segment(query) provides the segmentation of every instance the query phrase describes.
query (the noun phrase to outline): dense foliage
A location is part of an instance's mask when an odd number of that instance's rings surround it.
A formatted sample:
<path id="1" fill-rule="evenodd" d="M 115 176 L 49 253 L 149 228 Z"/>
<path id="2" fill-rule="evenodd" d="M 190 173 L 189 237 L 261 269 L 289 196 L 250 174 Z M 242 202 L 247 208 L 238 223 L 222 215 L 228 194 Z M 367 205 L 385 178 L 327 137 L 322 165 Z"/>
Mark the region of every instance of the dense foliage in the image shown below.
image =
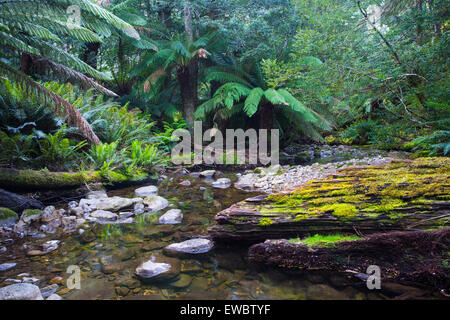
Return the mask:
<path id="1" fill-rule="evenodd" d="M 448 71 L 449 3 L 444 0 L 388 0 L 384 1 L 328 0 L 191 0 L 159 1 L 154 0 L 98 1 L 82 0 L 0 1 L 0 133 L 1 137 L 0 160 L 3 166 L 43 168 L 54 170 L 98 170 L 105 174 L 117 171 L 129 176 L 140 175 L 158 165 L 167 164 L 168 153 L 174 145 L 170 134 L 177 128 L 190 127 L 195 119 L 203 120 L 205 128 L 279 128 L 284 145 L 309 140 L 322 142 L 373 145 L 378 148 L 410 150 L 423 155 L 448 155 L 450 150 L 449 76 Z M 78 9 L 81 19 L 71 21 Z"/>

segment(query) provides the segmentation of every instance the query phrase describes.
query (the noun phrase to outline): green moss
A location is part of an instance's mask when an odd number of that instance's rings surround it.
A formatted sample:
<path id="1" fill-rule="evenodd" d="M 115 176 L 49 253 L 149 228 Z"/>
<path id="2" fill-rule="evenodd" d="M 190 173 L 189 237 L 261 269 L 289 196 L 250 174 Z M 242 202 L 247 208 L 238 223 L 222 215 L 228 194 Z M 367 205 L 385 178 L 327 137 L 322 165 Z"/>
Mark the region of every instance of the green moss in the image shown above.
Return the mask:
<path id="1" fill-rule="evenodd" d="M 268 226 L 272 225 L 274 223 L 271 219 L 267 218 L 263 218 L 259 221 L 258 225 L 261 226 L 265 227 Z"/>
<path id="2" fill-rule="evenodd" d="M 332 235 L 322 235 L 316 234 L 316 235 L 302 239 L 292 239 L 289 241 L 303 244 L 309 247 L 332 247 L 341 242 L 348 241 L 352 241 L 356 240 L 361 239 L 360 237 L 349 235 L 336 234 Z"/>
<path id="3" fill-rule="evenodd" d="M 359 168 L 350 168 L 340 171 L 338 178 L 331 177 L 321 180 L 312 181 L 289 194 L 275 194 L 268 197 L 271 203 L 264 205 L 261 211 L 265 214 L 284 213 L 288 216 L 292 215 L 296 221 L 327 214 L 331 214 L 339 218 L 376 217 L 382 214 L 388 214 L 390 218 L 397 218 L 407 215 L 400 209 L 416 206 L 420 207 L 414 213 L 420 214 L 432 211 L 430 204 L 450 199 L 450 187 L 448 183 L 448 174 L 450 170 L 450 158 L 422 158 L 411 161 L 397 161 L 385 166 L 369 166 L 363 169 Z"/>
<path id="4" fill-rule="evenodd" d="M 12 210 L 8 209 L 9 208 L 0 207 L 0 220 L 10 219 L 12 218 L 16 218 L 17 220 L 18 216 L 17 213 Z"/>
<path id="5" fill-rule="evenodd" d="M 351 217 L 357 214 L 359 212 L 358 211 L 355 206 L 350 204 L 344 203 L 336 203 L 338 204 L 326 205 L 321 207 L 315 210 L 321 210 L 319 211 L 326 212 L 331 211 L 333 216 L 340 217 Z"/>
<path id="6" fill-rule="evenodd" d="M 26 216 L 30 216 L 39 215 L 41 212 L 41 210 L 37 209 L 27 209 L 25 210 L 24 210 L 22 214 Z"/>

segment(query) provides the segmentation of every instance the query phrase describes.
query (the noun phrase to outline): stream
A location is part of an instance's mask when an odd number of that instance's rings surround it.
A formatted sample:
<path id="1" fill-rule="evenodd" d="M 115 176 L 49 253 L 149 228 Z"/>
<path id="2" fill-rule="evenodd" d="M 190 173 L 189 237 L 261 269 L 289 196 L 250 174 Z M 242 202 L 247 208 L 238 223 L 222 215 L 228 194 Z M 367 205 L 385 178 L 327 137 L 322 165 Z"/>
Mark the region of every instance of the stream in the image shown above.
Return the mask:
<path id="1" fill-rule="evenodd" d="M 293 273 L 246 262 L 247 246 L 217 247 L 208 255 L 193 259 L 180 259 L 180 276 L 174 280 L 147 284 L 137 279 L 134 273 L 137 266 L 153 257 L 164 257 L 162 250 L 167 245 L 203 235 L 207 235 L 207 228 L 215 223 L 214 218 L 217 213 L 235 203 L 260 193 L 247 192 L 231 187 L 224 190 L 211 187 L 212 180 L 181 176 L 164 180 L 158 184 L 159 195 L 169 200 L 171 208 L 181 209 L 184 216 L 182 223 L 177 225 L 158 225 L 159 213 L 138 217 L 136 224 L 108 225 L 95 224 L 92 228 L 91 238 L 87 240 L 77 233 L 47 235 L 43 238 L 33 238 L 27 237 L 8 246 L 8 254 L 0 254 L 0 263 L 11 262 L 18 263 L 14 268 L 0 273 L 0 284 L 7 279 L 17 279 L 24 276 L 34 278 L 40 288 L 56 282 L 57 277 L 62 277 L 57 293 L 66 300 L 83 299 L 246 299 L 356 299 L 360 300 L 393 298 L 390 294 L 381 290 L 369 290 L 364 282 L 353 277 L 335 273 L 312 271 Z M 45 255 L 32 257 L 26 256 L 24 246 L 57 239 L 61 240 L 58 249 Z M 80 289 L 66 289 L 65 280 L 72 274 L 66 273 L 68 267 L 76 265 L 81 271 Z M 133 198 L 136 187 L 108 191 L 108 196 L 117 196 Z M 238 179 L 233 171 L 223 174 L 234 182 Z M 179 186 L 180 181 L 190 180 L 191 186 Z"/>

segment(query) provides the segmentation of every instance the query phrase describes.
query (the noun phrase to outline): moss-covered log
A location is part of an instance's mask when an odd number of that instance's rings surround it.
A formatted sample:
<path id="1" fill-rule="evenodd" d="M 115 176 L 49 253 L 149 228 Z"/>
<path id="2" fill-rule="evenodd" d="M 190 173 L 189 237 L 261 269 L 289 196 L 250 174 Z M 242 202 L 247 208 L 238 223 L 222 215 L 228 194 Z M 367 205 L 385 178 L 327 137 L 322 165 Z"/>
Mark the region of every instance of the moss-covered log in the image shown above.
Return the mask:
<path id="1" fill-rule="evenodd" d="M 401 231 L 370 235 L 362 239 L 338 242 L 333 245 L 311 246 L 299 241 L 277 240 L 269 240 L 263 243 L 253 245 L 249 250 L 249 259 L 254 262 L 295 270 L 322 270 L 342 272 L 348 270 L 365 274 L 367 269 L 371 265 L 379 266 L 381 270 L 381 276 L 383 280 L 398 280 L 418 282 L 440 289 L 450 289 L 450 270 L 449 266 L 450 260 L 450 228 L 433 231 L 419 231 L 409 232 Z"/>
<path id="2" fill-rule="evenodd" d="M 253 242 L 290 237 L 304 236 L 319 233 L 351 232 L 359 234 L 397 230 L 427 229 L 448 226 L 450 221 L 450 186 L 449 182 L 450 166 L 450 158 L 424 158 L 413 161 L 399 160 L 384 166 L 371 166 L 346 168 L 325 179 L 310 182 L 300 187 L 266 197 L 252 198 L 237 204 L 219 213 L 216 217 L 217 225 L 209 229 L 210 234 L 217 240 L 245 240 Z"/>
<path id="3" fill-rule="evenodd" d="M 13 191 L 22 190 L 52 190 L 76 188 L 87 183 L 102 183 L 106 185 L 111 185 L 115 186 L 150 180 L 147 176 L 144 176 L 136 178 L 130 178 L 117 172 L 109 172 L 107 177 L 103 177 L 98 171 L 68 172 L 52 172 L 48 171 L 5 169 L 0 169 L 0 187 Z"/>

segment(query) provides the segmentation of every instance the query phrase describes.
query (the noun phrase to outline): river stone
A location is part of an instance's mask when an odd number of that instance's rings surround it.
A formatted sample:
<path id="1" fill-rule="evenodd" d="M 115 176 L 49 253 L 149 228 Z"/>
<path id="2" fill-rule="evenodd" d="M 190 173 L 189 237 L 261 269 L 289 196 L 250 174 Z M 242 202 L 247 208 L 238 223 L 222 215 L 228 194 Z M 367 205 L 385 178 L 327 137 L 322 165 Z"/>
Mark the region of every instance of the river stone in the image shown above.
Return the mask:
<path id="1" fill-rule="evenodd" d="M 116 197 L 98 199 L 99 201 L 96 205 L 97 210 L 100 210 L 116 212 L 122 209 L 133 206 L 137 201 L 134 199 L 125 198 L 114 196 Z"/>
<path id="2" fill-rule="evenodd" d="M 45 298 L 49 297 L 50 296 L 55 293 L 58 289 L 58 284 L 52 284 L 40 289 L 42 297 Z"/>
<path id="3" fill-rule="evenodd" d="M 47 253 L 51 252 L 57 249 L 60 242 L 60 240 L 51 240 L 46 242 L 42 245 L 42 247 L 44 252 Z"/>
<path id="4" fill-rule="evenodd" d="M 158 187 L 152 185 L 150 186 L 142 187 L 135 190 L 135 195 L 139 197 L 149 197 L 155 195 L 157 195 L 158 191 Z"/>
<path id="5" fill-rule="evenodd" d="M 188 180 L 186 180 L 179 183 L 180 186 L 184 186 L 186 187 L 191 186 L 191 182 Z"/>
<path id="6" fill-rule="evenodd" d="M 59 210 L 55 210 L 55 207 L 53 206 L 49 206 L 42 210 L 41 222 L 47 223 L 57 219 L 61 217 L 62 215 L 60 211 Z"/>
<path id="7" fill-rule="evenodd" d="M 43 300 L 41 293 L 38 286 L 32 284 L 24 283 L 17 284 L 13 284 L 2 288 L 0 288 L 0 300 Z"/>
<path id="8" fill-rule="evenodd" d="M 212 178 L 216 173 L 216 171 L 214 170 L 205 170 L 200 173 L 200 176 L 206 178 Z"/>
<path id="9" fill-rule="evenodd" d="M 238 181 L 234 184 L 235 188 L 245 190 L 252 190 L 254 187 L 254 183 L 256 179 L 258 176 L 258 174 L 252 173 L 248 174 L 247 174 L 240 177 Z"/>
<path id="10" fill-rule="evenodd" d="M 155 258 L 153 256 L 152 259 L 145 262 L 136 268 L 135 274 L 143 281 L 146 282 L 165 280 L 174 279 L 179 273 L 180 267 L 179 262 L 174 264 L 167 263 L 163 262 L 155 262 Z"/>
<path id="11" fill-rule="evenodd" d="M 15 267 L 16 265 L 16 263 L 2 263 L 4 264 L 0 264 L 0 272 L 9 270 Z"/>
<path id="12" fill-rule="evenodd" d="M 24 223 L 28 225 L 31 224 L 36 221 L 39 221 L 42 215 L 42 214 L 41 210 L 37 209 L 27 209 L 25 210 L 24 210 L 21 216 L 20 220 Z"/>
<path id="13" fill-rule="evenodd" d="M 89 199 L 101 199 L 108 198 L 107 194 L 105 190 L 100 190 L 98 191 L 92 191 L 87 194 L 86 198 Z"/>
<path id="14" fill-rule="evenodd" d="M 63 300 L 62 297 L 57 294 L 52 294 L 45 300 Z"/>
<path id="15" fill-rule="evenodd" d="M 153 212 L 161 210 L 167 207 L 169 204 L 168 200 L 162 197 L 158 196 L 150 196 L 152 197 L 148 197 L 143 200 L 143 203 L 148 206 L 148 209 Z"/>
<path id="16" fill-rule="evenodd" d="M 101 210 L 97 210 L 90 214 L 90 216 L 93 218 L 113 221 L 117 220 L 118 215 L 114 213 L 109 211 Z"/>
<path id="17" fill-rule="evenodd" d="M 212 185 L 213 187 L 222 189 L 229 188 L 231 185 L 231 180 L 228 178 L 220 178 L 212 183 Z"/>
<path id="18" fill-rule="evenodd" d="M 200 239 L 193 239 L 178 243 L 171 244 L 164 248 L 164 253 L 169 255 L 190 254 L 201 254 L 209 252 L 213 247 L 213 242 L 207 239 L 203 239 L 199 238 Z"/>
<path id="19" fill-rule="evenodd" d="M 6 208 L 0 207 L 0 227 L 3 226 L 10 226 L 16 223 L 18 219 L 18 217 L 17 213 L 10 209 Z"/>
<path id="20" fill-rule="evenodd" d="M 192 277 L 186 274 L 181 274 L 178 280 L 175 281 L 170 283 L 170 286 L 178 289 L 182 289 L 188 287 L 191 283 L 192 281 Z"/>
<path id="21" fill-rule="evenodd" d="M 172 209 L 168 211 L 163 215 L 159 218 L 159 223 L 162 224 L 177 224 L 181 223 L 183 219 L 183 215 L 181 210 L 177 209 Z"/>
<path id="22" fill-rule="evenodd" d="M 347 300 L 349 299 L 344 293 L 340 292 L 333 288 L 327 285 L 323 284 L 317 284 L 315 285 L 309 286 L 307 290 L 307 295 L 308 299 L 317 300 Z"/>

